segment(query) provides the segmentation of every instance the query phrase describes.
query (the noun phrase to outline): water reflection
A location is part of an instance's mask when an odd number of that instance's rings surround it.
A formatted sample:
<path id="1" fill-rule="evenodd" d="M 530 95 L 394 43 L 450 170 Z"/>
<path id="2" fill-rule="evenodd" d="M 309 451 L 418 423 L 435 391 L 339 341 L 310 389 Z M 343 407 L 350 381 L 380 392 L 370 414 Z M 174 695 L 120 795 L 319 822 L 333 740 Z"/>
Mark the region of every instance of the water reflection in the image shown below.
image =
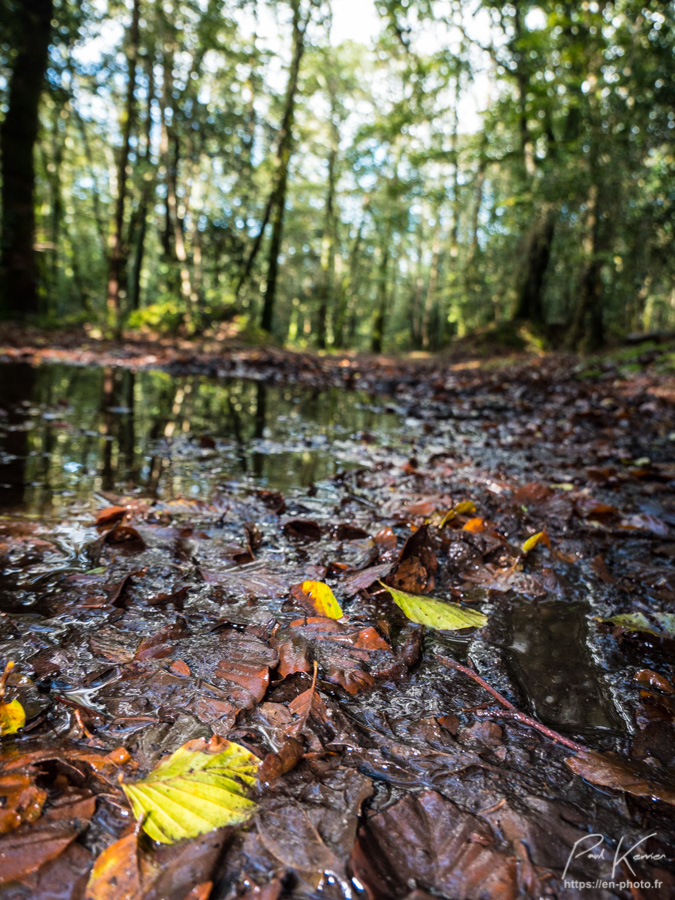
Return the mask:
<path id="1" fill-rule="evenodd" d="M 0 365 L 0 506 L 44 513 L 66 507 L 76 500 L 89 500 L 94 492 L 137 492 L 153 496 L 207 496 L 216 484 L 243 477 L 277 488 L 309 485 L 354 464 L 366 449 L 359 437 L 361 431 L 393 432 L 398 419 L 375 409 L 364 395 L 336 390 L 323 391 L 237 380 L 216 382 L 199 376 L 174 377 L 166 373 L 51 365 L 34 369 L 26 364 Z"/>

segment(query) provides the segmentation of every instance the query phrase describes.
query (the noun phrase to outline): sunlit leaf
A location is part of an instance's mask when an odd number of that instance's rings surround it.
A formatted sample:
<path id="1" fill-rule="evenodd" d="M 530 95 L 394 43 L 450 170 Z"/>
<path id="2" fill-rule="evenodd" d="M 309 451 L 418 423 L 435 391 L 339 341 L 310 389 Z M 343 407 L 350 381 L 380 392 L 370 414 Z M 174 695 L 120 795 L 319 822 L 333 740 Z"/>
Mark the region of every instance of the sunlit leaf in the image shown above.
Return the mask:
<path id="1" fill-rule="evenodd" d="M 661 637 L 675 637 L 675 614 L 671 614 L 655 612 L 651 614 L 655 622 L 650 621 L 642 612 L 618 614 L 603 620 L 622 627 L 627 630 L 646 633 Z"/>
<path id="2" fill-rule="evenodd" d="M 17 698 L 8 703 L 0 703 L 0 735 L 5 736 L 17 733 L 19 729 L 24 727 L 26 720 L 25 712 L 21 704 Z"/>
<path id="3" fill-rule="evenodd" d="M 482 532 L 485 528 L 485 520 L 479 517 L 468 519 L 468 521 L 463 525 L 463 530 L 469 532 Z"/>
<path id="4" fill-rule="evenodd" d="M 245 748 L 233 742 L 215 738 L 207 744 L 203 739 L 190 741 L 161 763 L 144 779 L 123 786 L 137 819 L 144 816 L 143 828 L 152 839 L 164 843 L 171 843 L 206 833 L 222 826 L 239 824 L 247 820 L 257 808 L 255 802 L 250 799 L 250 789 L 255 785 L 260 760 Z"/>
<path id="5" fill-rule="evenodd" d="M 522 553 L 526 555 L 537 546 L 542 543 L 550 549 L 550 539 L 548 533 L 544 530 L 533 535 L 523 543 L 521 549 Z"/>
<path id="6" fill-rule="evenodd" d="M 434 598 L 413 595 L 393 588 L 380 582 L 390 594 L 393 600 L 410 620 L 437 630 L 457 630 L 470 627 L 481 627 L 487 623 L 487 617 L 482 613 Z"/>
<path id="7" fill-rule="evenodd" d="M 334 619 L 339 619 L 343 617 L 343 612 L 331 589 L 327 584 L 317 581 L 304 581 L 302 584 L 302 591 L 311 598 L 315 610 L 318 615 Z"/>

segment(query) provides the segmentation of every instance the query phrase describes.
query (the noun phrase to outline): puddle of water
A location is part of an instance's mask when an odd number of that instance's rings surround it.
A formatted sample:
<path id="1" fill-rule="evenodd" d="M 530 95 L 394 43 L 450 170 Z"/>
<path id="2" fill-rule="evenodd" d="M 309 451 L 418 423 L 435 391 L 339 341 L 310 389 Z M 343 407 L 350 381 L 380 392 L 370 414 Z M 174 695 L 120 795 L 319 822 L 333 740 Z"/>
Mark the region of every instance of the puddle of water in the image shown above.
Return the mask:
<path id="1" fill-rule="evenodd" d="M 525 600 L 514 602 L 509 612 L 509 622 L 511 629 L 511 642 L 505 649 L 505 662 L 512 676 L 529 699 L 532 713 L 543 723 L 562 731 L 571 730 L 588 733 L 599 730 L 622 731 L 626 725 L 619 716 L 593 660 L 587 641 L 586 605 L 582 603 L 559 601 L 533 602 Z"/>
<path id="2" fill-rule="evenodd" d="M 215 486 L 234 479 L 285 490 L 309 485 L 367 460 L 367 447 L 361 439 L 361 432 L 393 435 L 399 418 L 377 409 L 367 395 L 336 390 L 319 391 L 298 386 L 281 386 L 241 380 L 216 381 L 194 376 L 177 378 L 165 373 L 76 367 L 57 364 L 34 368 L 20 364 L 0 365 L 0 507 L 45 515 L 70 508 L 74 501 L 88 501 L 96 491 L 136 492 L 166 499 L 178 497 L 208 497 Z"/>

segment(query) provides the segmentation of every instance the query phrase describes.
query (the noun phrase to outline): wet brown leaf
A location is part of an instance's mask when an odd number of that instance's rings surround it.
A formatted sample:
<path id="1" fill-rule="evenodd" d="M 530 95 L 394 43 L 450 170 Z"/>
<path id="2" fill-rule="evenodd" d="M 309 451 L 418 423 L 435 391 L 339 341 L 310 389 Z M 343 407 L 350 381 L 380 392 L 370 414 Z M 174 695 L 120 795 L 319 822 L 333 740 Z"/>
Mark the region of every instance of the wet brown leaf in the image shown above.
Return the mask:
<path id="1" fill-rule="evenodd" d="M 359 880 L 366 888 L 371 899 L 407 897 L 411 885 L 436 894 L 466 900 L 513 900 L 516 896 L 517 882 L 514 858 L 497 850 L 493 833 L 485 823 L 434 791 L 426 791 L 420 794 L 408 795 L 383 812 L 369 819 L 361 829 L 352 856 L 352 867 Z"/>
<path id="2" fill-rule="evenodd" d="M 44 864 L 58 856 L 78 836 L 79 830 L 69 822 L 53 821 L 26 826 L 0 839 L 0 885 L 19 879 L 38 869 Z"/>
<path id="3" fill-rule="evenodd" d="M 593 784 L 618 790 L 640 797 L 652 797 L 670 804 L 675 804 L 675 785 L 659 782 L 653 769 L 640 763 L 628 762 L 617 757 L 593 752 L 588 752 L 566 759 L 566 763 L 571 770 Z"/>

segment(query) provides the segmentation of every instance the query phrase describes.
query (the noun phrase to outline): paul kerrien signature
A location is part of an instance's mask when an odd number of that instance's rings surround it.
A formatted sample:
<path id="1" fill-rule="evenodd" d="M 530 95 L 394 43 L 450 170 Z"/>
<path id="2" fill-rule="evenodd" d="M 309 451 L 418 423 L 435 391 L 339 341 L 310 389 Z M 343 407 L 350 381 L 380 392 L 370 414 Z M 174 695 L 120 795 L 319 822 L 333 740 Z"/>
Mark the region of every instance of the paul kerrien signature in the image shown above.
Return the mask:
<path id="1" fill-rule="evenodd" d="M 622 835 L 613 857 L 611 878 L 614 879 L 617 868 L 624 862 L 633 876 L 637 876 L 629 860 L 636 861 L 655 861 L 667 859 L 665 854 L 651 853 L 634 853 L 636 849 L 652 837 L 656 837 L 658 833 L 652 833 L 642 838 L 622 853 L 621 852 L 624 840 Z M 572 861 L 584 857 L 589 859 L 600 860 L 608 859 L 602 846 L 605 840 L 604 835 L 594 833 L 585 836 L 576 841 L 569 855 L 562 878 L 565 879 L 570 865 Z M 588 846 L 587 844 L 596 840 Z"/>

